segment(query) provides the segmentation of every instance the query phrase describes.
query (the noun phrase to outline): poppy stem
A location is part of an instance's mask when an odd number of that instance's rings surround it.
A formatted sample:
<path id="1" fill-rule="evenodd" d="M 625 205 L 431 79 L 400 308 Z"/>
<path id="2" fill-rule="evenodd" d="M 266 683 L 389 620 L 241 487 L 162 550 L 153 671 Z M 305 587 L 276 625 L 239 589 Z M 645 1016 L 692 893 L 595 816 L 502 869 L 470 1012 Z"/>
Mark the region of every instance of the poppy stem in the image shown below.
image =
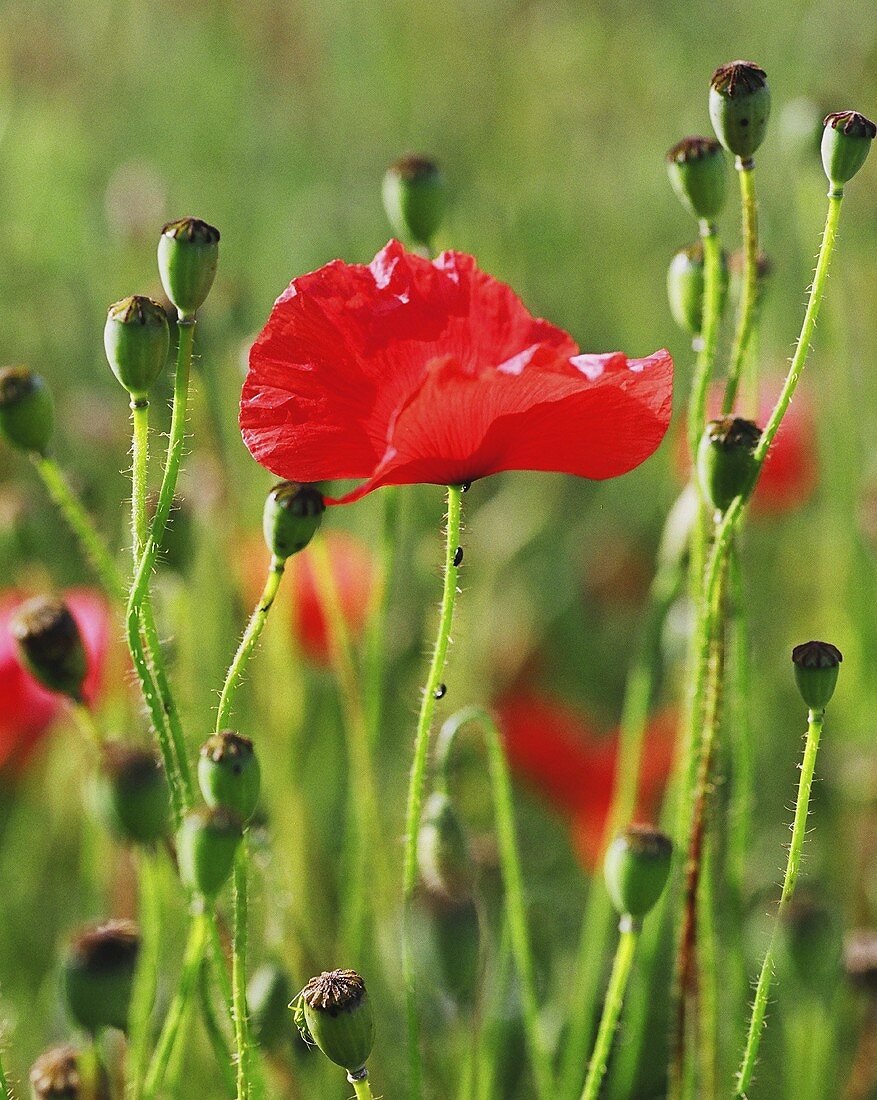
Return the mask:
<path id="1" fill-rule="evenodd" d="M 161 951 L 161 911 L 157 853 L 153 850 L 145 849 L 139 853 L 137 862 L 139 893 L 139 922 L 141 933 L 141 947 L 131 1004 L 128 1067 L 131 1100 L 140 1100 L 143 1090 L 149 1049 L 150 1023 L 156 995 Z"/>
<path id="2" fill-rule="evenodd" d="M 527 909 L 515 820 L 511 778 L 500 733 L 491 714 L 480 707 L 470 705 L 447 720 L 441 728 L 436 754 L 438 771 L 443 784 L 447 785 L 450 758 L 458 732 L 469 723 L 476 723 L 482 730 L 486 744 L 502 877 L 504 889 L 504 905 L 512 953 L 520 982 L 526 1041 L 536 1087 L 536 1095 L 542 1100 L 551 1100 L 555 1095 L 551 1058 L 542 1039 L 540 1024 L 534 959 L 527 924 Z"/>
<path id="3" fill-rule="evenodd" d="M 620 926 L 621 930 L 594 1049 L 590 1062 L 581 1100 L 597 1100 L 605 1074 L 629 979 L 636 947 L 639 937 L 639 925 L 629 917 L 623 917 Z"/>
<path id="4" fill-rule="evenodd" d="M 93 747 L 100 750 L 104 742 L 104 736 L 92 712 L 85 703 L 74 703 L 73 710 L 77 723 L 85 736 Z"/>
<path id="5" fill-rule="evenodd" d="M 422 1100 L 422 1066 L 420 1046 L 420 1027 L 413 956 L 412 927 L 414 893 L 417 885 L 417 853 L 431 728 L 438 694 L 442 692 L 442 681 L 450 640 L 459 571 L 456 561 L 460 537 L 462 513 L 462 485 L 448 486 L 444 580 L 436 641 L 421 701 L 414 746 L 414 754 L 407 801 L 404 864 L 403 869 L 403 925 L 402 966 L 406 997 L 409 1072 L 408 1093 L 410 1100 Z"/>
<path id="6" fill-rule="evenodd" d="M 248 904 L 248 878 L 249 850 L 248 837 L 246 831 L 235 857 L 233 877 L 234 894 L 232 961 L 232 976 L 235 1042 L 237 1050 L 237 1100 L 249 1100 L 254 1076 L 256 1054 L 252 1038 L 247 1001 Z"/>
<path id="7" fill-rule="evenodd" d="M 233 659 L 228 670 L 222 690 L 218 707 L 215 728 L 217 733 L 229 727 L 231 715 L 238 690 L 248 663 L 259 640 L 272 606 L 276 598 L 285 569 L 285 560 L 272 555 L 267 578 L 261 595 L 252 613 Z"/>
<path id="8" fill-rule="evenodd" d="M 704 263 L 704 312 L 700 348 L 696 361 L 688 410 L 687 433 L 689 448 L 693 461 L 696 456 L 706 417 L 709 384 L 715 368 L 721 315 L 721 278 L 722 246 L 715 224 L 703 220 L 700 224 L 700 235 L 703 247 Z"/>
<path id="9" fill-rule="evenodd" d="M 355 1078 L 348 1075 L 348 1080 L 353 1086 L 357 1100 L 374 1100 L 374 1095 L 369 1082 L 368 1076 L 361 1078 Z"/>
<path id="10" fill-rule="evenodd" d="M 736 164 L 741 197 L 744 256 L 743 282 L 735 333 L 728 370 L 728 374 L 722 408 L 722 415 L 729 415 L 734 408 L 743 369 L 750 346 L 757 318 L 758 280 L 758 231 L 757 208 L 754 179 L 754 162 L 741 160 L 738 156 Z"/>
<path id="11" fill-rule="evenodd" d="M 202 1017 L 207 1035 L 214 1052 L 214 1058 L 223 1079 L 226 1096 L 235 1097 L 237 1086 L 232 1052 L 218 1021 L 212 995 L 211 982 L 211 967 L 206 957 L 202 964 L 199 979 L 199 992 L 201 1004 Z"/>
<path id="12" fill-rule="evenodd" d="M 735 1097 L 744 1097 L 751 1082 L 764 1029 L 766 1011 L 773 975 L 774 957 L 782 919 L 795 889 L 800 870 L 801 858 L 806 834 L 815 764 L 824 723 L 824 710 L 812 710 L 808 711 L 808 727 L 799 783 L 786 870 L 779 905 L 775 916 L 771 938 L 761 967 L 751 1014 L 747 1040 L 736 1082 Z"/>

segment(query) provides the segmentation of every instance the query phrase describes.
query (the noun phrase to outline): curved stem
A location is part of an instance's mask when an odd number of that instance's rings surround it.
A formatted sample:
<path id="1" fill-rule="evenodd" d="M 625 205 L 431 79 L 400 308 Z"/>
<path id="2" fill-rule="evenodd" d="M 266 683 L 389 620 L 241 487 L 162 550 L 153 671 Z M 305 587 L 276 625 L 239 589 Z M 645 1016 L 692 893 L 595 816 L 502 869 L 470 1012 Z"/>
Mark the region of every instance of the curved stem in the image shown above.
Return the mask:
<path id="1" fill-rule="evenodd" d="M 758 282 L 758 236 L 757 207 L 754 180 L 754 162 L 743 161 L 738 157 L 736 163 L 741 197 L 744 255 L 743 283 L 735 334 L 728 371 L 728 375 L 722 408 L 722 415 L 728 415 L 734 407 L 742 373 L 754 330 L 757 316 Z"/>
<path id="2" fill-rule="evenodd" d="M 403 937 L 402 969 L 405 988 L 409 1067 L 408 1085 L 410 1100 L 422 1100 L 422 1072 L 416 982 L 413 959 L 412 929 L 413 903 L 417 879 L 417 849 L 424 792 L 430 735 L 437 697 L 441 689 L 453 618 L 459 568 L 455 561 L 460 538 L 462 511 L 462 486 L 449 486 L 447 493 L 447 523 L 444 579 L 437 637 L 422 697 L 415 738 L 414 755 L 407 800 L 403 885 Z"/>
<path id="3" fill-rule="evenodd" d="M 639 933 L 637 926 L 628 918 L 624 918 L 594 1049 L 582 1095 L 582 1100 L 597 1100 L 605 1073 L 629 978 Z"/>
<path id="4" fill-rule="evenodd" d="M 816 758 L 824 722 L 824 711 L 809 710 L 808 725 L 805 749 L 800 774 L 791 841 L 781 896 L 770 941 L 762 965 L 755 994 L 746 1045 L 737 1078 L 735 1096 L 744 1097 L 753 1075 L 763 1032 L 768 999 L 773 975 L 774 956 L 782 918 L 796 887 L 805 837 Z"/>
<path id="5" fill-rule="evenodd" d="M 222 690 L 216 718 L 216 731 L 218 732 L 228 727 L 234 703 L 244 672 L 255 647 L 258 642 L 270 611 L 278 592 L 285 568 L 285 560 L 272 556 L 267 579 L 262 593 L 248 623 L 236 653 L 228 670 Z"/>
<path id="6" fill-rule="evenodd" d="M 128 1095 L 134 1100 L 141 1100 L 149 1050 L 150 1026 L 157 988 L 161 954 L 161 911 L 157 856 L 154 850 L 144 850 L 138 853 L 139 905 L 139 923 L 141 934 L 141 947 L 131 1005 L 128 1066 Z"/>
<path id="7" fill-rule="evenodd" d="M 493 717 L 481 707 L 466 707 L 447 720 L 441 729 L 437 754 L 437 765 L 442 783 L 446 785 L 450 757 L 457 734 L 468 722 L 477 723 L 485 737 L 494 807 L 496 829 L 504 890 L 505 910 L 513 956 L 520 980 L 526 1040 L 538 1097 L 547 1100 L 555 1096 L 551 1058 L 541 1038 L 535 967 L 527 923 L 525 894 L 516 832 L 511 778 L 500 734 Z"/>
<path id="8" fill-rule="evenodd" d="M 237 1053 L 237 1100 L 249 1100 L 253 1073 L 254 1050 L 252 1040 L 247 1002 L 248 901 L 248 864 L 249 850 L 248 839 L 246 834 L 236 853 L 234 868 L 234 899 L 232 976 L 235 1034 Z"/>
<path id="9" fill-rule="evenodd" d="M 132 536 L 132 557 L 135 571 L 147 537 L 148 526 L 146 508 L 148 460 L 149 412 L 149 400 L 138 401 L 131 399 L 132 430 L 132 501 L 131 514 Z"/>

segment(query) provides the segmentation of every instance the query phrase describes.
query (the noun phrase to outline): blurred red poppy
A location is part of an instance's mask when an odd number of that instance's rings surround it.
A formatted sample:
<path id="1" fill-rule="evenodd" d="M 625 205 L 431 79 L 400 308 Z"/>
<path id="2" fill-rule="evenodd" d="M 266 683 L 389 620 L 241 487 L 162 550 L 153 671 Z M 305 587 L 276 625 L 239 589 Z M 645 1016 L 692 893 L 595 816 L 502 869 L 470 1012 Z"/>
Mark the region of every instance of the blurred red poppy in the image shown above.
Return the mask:
<path id="1" fill-rule="evenodd" d="M 596 868 L 606 839 L 604 835 L 614 787 L 618 752 L 618 734 L 600 734 L 585 715 L 557 698 L 526 689 L 516 691 L 501 701 L 497 708 L 511 769 L 516 776 L 545 798 L 568 822 L 572 841 L 585 868 L 591 872 Z M 638 813 L 645 821 L 654 813 L 672 766 L 675 720 L 672 714 L 661 714 L 651 720 L 646 736 L 640 776 Z"/>
<path id="2" fill-rule="evenodd" d="M 655 450 L 665 433 L 671 413 L 672 361 L 665 350 L 638 361 L 621 354 L 582 354 L 570 336 L 547 322 L 533 318 L 510 288 L 479 270 L 471 255 L 447 251 L 431 262 L 391 241 L 367 267 L 335 261 L 294 281 L 275 304 L 267 324 L 252 347 L 242 397 L 240 423 L 245 443 L 258 462 L 283 478 L 306 482 L 353 478 L 366 480 L 342 501 L 355 500 L 383 484 L 462 484 L 506 469 L 556 471 L 594 479 L 614 477 L 635 468 Z"/>
<path id="3" fill-rule="evenodd" d="M 33 750 L 63 708 L 63 700 L 40 686 L 19 663 L 15 645 L 8 628 L 9 619 L 27 597 L 22 592 L 7 590 L 0 594 L 0 769 L 16 769 L 25 764 Z M 70 590 L 63 596 L 79 626 L 89 659 L 89 670 L 84 689 L 86 700 L 94 703 L 101 688 L 109 640 L 110 622 L 107 604 L 99 594 L 90 590 Z"/>

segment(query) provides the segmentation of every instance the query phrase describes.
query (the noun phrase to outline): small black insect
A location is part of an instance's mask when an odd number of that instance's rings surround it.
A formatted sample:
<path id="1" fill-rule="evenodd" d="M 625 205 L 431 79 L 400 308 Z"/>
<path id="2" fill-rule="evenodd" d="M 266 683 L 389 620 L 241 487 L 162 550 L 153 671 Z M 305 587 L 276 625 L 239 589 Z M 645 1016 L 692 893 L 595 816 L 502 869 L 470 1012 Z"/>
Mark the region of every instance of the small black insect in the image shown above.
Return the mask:
<path id="1" fill-rule="evenodd" d="M 434 698 L 437 700 L 441 699 L 445 696 L 447 692 L 447 687 L 445 683 L 441 683 L 434 692 Z"/>
<path id="2" fill-rule="evenodd" d="M 460 488 L 462 493 L 467 493 L 471 487 L 472 483 L 470 480 L 461 484 Z"/>
<path id="3" fill-rule="evenodd" d="M 453 564 L 456 568 L 462 563 L 464 556 L 464 552 L 462 547 L 458 546 L 455 551 L 453 559 Z"/>

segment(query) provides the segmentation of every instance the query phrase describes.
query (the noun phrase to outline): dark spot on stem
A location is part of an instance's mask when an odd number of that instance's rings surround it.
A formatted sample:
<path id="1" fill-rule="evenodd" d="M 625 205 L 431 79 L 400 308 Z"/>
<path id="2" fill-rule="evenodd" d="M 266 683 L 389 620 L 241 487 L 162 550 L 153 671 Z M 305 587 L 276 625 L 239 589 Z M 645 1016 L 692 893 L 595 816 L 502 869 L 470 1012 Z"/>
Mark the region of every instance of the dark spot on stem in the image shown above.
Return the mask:
<path id="1" fill-rule="evenodd" d="M 464 552 L 462 547 L 458 546 L 455 551 L 453 559 L 453 565 L 456 567 L 460 566 L 463 560 L 464 556 Z"/>
<path id="2" fill-rule="evenodd" d="M 447 694 L 447 687 L 445 683 L 441 683 L 434 692 L 434 697 L 437 701 L 441 699 Z"/>

